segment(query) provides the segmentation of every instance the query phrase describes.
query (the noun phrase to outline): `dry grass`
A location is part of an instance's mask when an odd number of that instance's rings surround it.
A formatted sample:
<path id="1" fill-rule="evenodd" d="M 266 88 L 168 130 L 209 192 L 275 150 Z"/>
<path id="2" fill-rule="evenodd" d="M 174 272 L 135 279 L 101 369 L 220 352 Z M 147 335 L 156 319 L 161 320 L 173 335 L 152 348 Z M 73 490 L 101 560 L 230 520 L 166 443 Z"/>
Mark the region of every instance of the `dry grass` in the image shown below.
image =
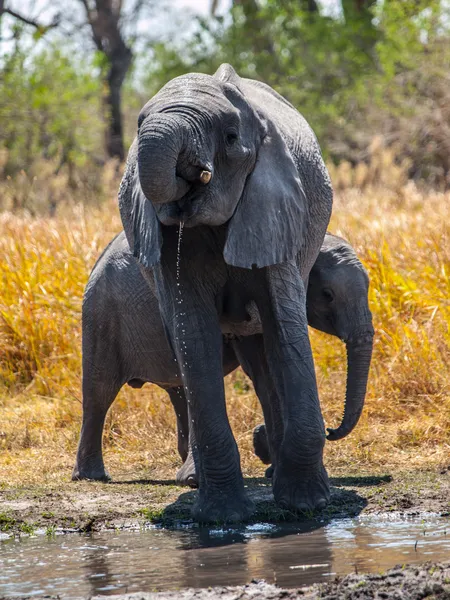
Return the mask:
<path id="1" fill-rule="evenodd" d="M 379 471 L 434 466 L 450 462 L 450 371 L 448 367 L 450 340 L 450 242 L 447 224 L 450 193 L 420 192 L 388 157 L 378 157 L 358 183 L 364 168 L 359 167 L 359 175 L 345 166 L 332 170 L 338 191 L 330 230 L 350 240 L 369 269 L 372 284 L 370 298 L 377 333 L 366 409 L 357 430 L 344 441 L 327 444 L 326 461 L 332 473 Z M 0 484 L 41 483 L 70 478 L 81 418 L 80 377 L 80 319 L 81 297 L 88 273 L 100 251 L 121 227 L 115 200 L 100 208 L 67 207 L 54 218 L 40 218 L 3 212 L 0 216 Z M 155 386 L 145 386 L 143 390 L 123 389 L 108 415 L 104 441 L 106 462 L 114 476 L 171 477 L 178 464 L 173 414 L 164 392 Z M 345 356 L 341 342 L 312 331 L 312 337 L 321 400 L 326 424 L 335 427 L 341 415 L 345 388 Z M 251 431 L 262 420 L 259 405 L 246 377 L 239 370 L 228 377 L 226 385 L 230 418 L 239 445 L 245 474 L 263 474 L 263 467 L 251 453 Z M 383 185 L 376 185 L 375 171 L 380 160 L 385 160 Z M 349 187 L 356 182 L 364 188 Z"/>

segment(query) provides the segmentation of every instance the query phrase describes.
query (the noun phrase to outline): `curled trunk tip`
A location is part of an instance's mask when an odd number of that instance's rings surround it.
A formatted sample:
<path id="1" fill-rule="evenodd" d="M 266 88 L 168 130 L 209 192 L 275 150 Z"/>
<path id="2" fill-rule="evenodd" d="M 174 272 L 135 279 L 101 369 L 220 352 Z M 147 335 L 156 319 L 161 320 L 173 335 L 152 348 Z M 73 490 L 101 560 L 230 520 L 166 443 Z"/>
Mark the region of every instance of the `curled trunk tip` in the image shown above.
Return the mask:
<path id="1" fill-rule="evenodd" d="M 336 441 L 345 437 L 354 429 L 358 422 L 364 406 L 368 378 L 372 352 L 372 336 L 363 343 L 353 342 L 347 343 L 347 379 L 345 408 L 341 424 L 336 428 L 327 428 L 328 433 L 327 439 L 331 441 Z"/>

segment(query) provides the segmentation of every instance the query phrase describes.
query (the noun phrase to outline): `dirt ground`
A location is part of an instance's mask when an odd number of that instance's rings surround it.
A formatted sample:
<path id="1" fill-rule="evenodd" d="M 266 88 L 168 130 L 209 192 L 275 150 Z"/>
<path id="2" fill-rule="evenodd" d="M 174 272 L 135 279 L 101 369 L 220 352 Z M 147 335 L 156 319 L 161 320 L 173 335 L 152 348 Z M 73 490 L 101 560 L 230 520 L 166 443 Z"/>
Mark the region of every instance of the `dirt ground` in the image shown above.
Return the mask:
<path id="1" fill-rule="evenodd" d="M 68 531 L 92 531 L 138 527 L 150 522 L 161 522 L 168 525 L 175 521 L 189 521 L 190 509 L 197 491 L 176 486 L 173 481 L 119 480 L 111 483 L 77 482 L 57 483 L 53 485 L 0 488 L 0 530 L 3 535 L 18 535 L 42 529 L 51 532 L 56 528 Z M 386 512 L 394 511 L 410 515 L 429 512 L 450 516 L 450 469 L 423 472 L 417 471 L 388 474 L 331 478 L 332 488 L 332 501 L 325 511 L 315 514 L 300 515 L 301 518 L 325 518 L 355 516 L 361 513 Z M 256 510 L 253 521 L 299 520 L 299 516 L 277 508 L 273 500 L 270 481 L 264 478 L 246 478 L 249 493 L 256 504 Z"/>

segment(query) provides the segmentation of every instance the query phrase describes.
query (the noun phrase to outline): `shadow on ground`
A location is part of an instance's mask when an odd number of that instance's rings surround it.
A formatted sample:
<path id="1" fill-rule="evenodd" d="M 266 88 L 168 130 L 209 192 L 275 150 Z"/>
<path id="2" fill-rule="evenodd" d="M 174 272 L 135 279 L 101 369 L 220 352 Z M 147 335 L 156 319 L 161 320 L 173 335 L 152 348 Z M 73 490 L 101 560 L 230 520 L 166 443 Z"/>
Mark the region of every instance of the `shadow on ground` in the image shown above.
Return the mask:
<path id="1" fill-rule="evenodd" d="M 113 480 L 107 483 L 110 485 L 141 485 L 162 486 L 178 486 L 179 484 L 174 480 L 164 480 L 142 479 L 134 479 L 132 480 L 119 480 L 117 481 Z"/>
<path id="2" fill-rule="evenodd" d="M 332 480 L 330 504 L 323 511 L 293 512 L 279 507 L 274 501 L 271 482 L 265 478 L 243 478 L 248 494 L 255 504 L 256 509 L 250 521 L 252 523 L 312 523 L 316 523 L 316 527 L 322 527 L 325 521 L 335 518 L 353 517 L 358 515 L 367 506 L 368 500 L 352 489 L 346 489 L 342 486 L 376 486 L 390 481 L 390 475 L 381 477 L 365 477 L 337 478 Z M 157 513 L 148 515 L 148 520 L 153 523 L 157 523 L 167 527 L 177 526 L 182 523 L 191 522 L 191 510 L 197 496 L 197 490 L 190 490 L 180 494 L 176 500 Z"/>
<path id="3" fill-rule="evenodd" d="M 392 475 L 384 475 L 380 476 L 362 476 L 340 477 L 330 478 L 331 485 L 338 487 L 342 486 L 357 487 L 365 487 L 378 486 L 383 484 L 392 482 L 393 480 Z"/>

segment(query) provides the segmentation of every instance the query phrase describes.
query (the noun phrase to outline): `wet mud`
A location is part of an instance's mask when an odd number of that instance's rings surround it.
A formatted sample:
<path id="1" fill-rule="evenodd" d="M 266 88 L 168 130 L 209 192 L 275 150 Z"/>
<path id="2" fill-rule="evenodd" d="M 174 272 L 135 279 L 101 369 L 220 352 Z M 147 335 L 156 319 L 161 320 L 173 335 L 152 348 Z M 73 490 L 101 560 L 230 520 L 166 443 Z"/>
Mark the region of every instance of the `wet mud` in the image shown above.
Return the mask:
<path id="1" fill-rule="evenodd" d="M 170 525 L 179 521 L 190 521 L 190 510 L 198 492 L 177 486 L 173 480 L 127 480 L 108 483 L 86 482 L 69 482 L 62 484 L 8 488 L 0 488 L 0 532 L 4 535 L 19 535 L 37 529 L 46 528 L 80 532 L 135 528 L 150 522 Z M 332 488 L 331 504 L 323 512 L 304 515 L 295 514 L 279 509 L 273 499 L 270 481 L 264 478 L 246 478 L 247 491 L 256 504 L 256 511 L 252 518 L 254 522 L 275 522 L 317 518 L 322 520 L 338 517 L 350 517 L 365 513 L 378 513 L 395 512 L 406 515 L 414 515 L 423 512 L 450 515 L 450 470 L 400 473 L 341 477 L 331 478 Z"/>
<path id="2" fill-rule="evenodd" d="M 337 577 L 333 582 L 291 589 L 287 589 L 261 581 L 253 581 L 247 585 L 232 587 L 227 586 L 202 589 L 193 588 L 168 592 L 143 592 L 128 594 L 88 596 L 93 600 L 108 598 L 110 600 L 212 600 L 218 598 L 225 600 L 292 600 L 300 598 L 306 600 L 380 600 L 384 599 L 401 600 L 450 600 L 450 562 L 445 563 L 429 563 L 413 566 L 400 565 L 379 574 L 350 574 L 344 577 Z M 61 598 L 61 596 L 38 596 L 28 595 L 20 598 Z M 0 596 L 0 600 L 11 600 L 12 596 Z"/>
<path id="3" fill-rule="evenodd" d="M 185 600 L 211 600 L 215 598 L 220 598 L 224 600 L 276 600 L 280 599 L 287 600 L 301 598 L 305 600 L 363 600 L 384 599 L 407 600 L 421 600 L 425 598 L 439 600 L 450 600 L 450 563 L 432 564 L 429 563 L 415 567 L 398 566 L 381 574 L 366 575 L 351 574 L 327 584 L 316 584 L 312 586 L 294 589 L 285 589 L 263 582 L 253 582 L 248 585 L 233 588 L 227 587 L 204 589 L 191 589 L 167 593 L 146 593 L 109 596 L 110 600 L 171 600 L 175 598 Z"/>

